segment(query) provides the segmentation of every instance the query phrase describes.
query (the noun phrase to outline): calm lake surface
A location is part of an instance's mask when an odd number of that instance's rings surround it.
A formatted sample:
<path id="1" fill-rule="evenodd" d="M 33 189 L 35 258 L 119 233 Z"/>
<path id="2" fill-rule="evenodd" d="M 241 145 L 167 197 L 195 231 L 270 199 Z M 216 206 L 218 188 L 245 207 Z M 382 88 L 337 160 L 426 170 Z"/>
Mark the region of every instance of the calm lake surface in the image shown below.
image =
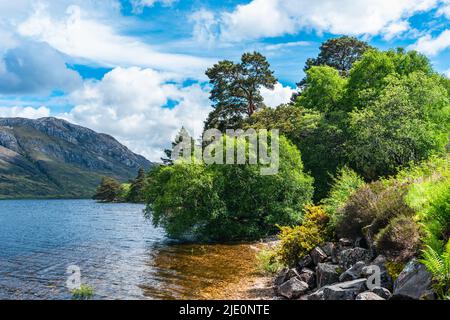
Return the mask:
<path id="1" fill-rule="evenodd" d="M 71 295 L 65 284 L 68 278 L 67 268 L 73 264 L 81 268 L 82 282 L 94 287 L 96 299 L 184 299 L 221 298 L 219 293 L 227 284 L 237 281 L 253 267 L 255 252 L 248 244 L 226 245 L 209 245 L 179 244 L 166 238 L 163 230 L 153 227 L 150 221 L 144 218 L 143 213 L 144 206 L 131 204 L 101 204 L 88 200 L 22 200 L 18 201 L 0 201 L 0 299 L 70 299 Z"/>

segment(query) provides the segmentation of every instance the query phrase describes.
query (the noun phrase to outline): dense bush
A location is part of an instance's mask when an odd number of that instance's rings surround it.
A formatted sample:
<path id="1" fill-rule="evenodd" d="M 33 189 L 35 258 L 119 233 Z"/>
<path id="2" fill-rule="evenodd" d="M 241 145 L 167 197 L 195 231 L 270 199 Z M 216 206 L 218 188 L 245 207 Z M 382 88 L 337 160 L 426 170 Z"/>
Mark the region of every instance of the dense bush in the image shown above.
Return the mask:
<path id="1" fill-rule="evenodd" d="M 389 260 L 396 262 L 407 262 L 418 254 L 421 246 L 421 229 L 417 222 L 410 216 L 401 215 L 390 220 L 387 226 L 381 230 L 376 236 L 376 247 L 379 253 L 384 254 Z"/>
<path id="2" fill-rule="evenodd" d="M 280 137 L 280 165 L 278 173 L 274 175 L 261 175 L 262 165 L 211 165 L 177 162 L 173 166 L 160 168 L 150 176 L 152 186 L 148 192 L 148 212 L 152 217 L 155 225 L 164 227 L 170 236 L 177 238 L 189 238 L 205 240 L 228 240 L 253 239 L 276 233 L 276 224 L 285 225 L 292 225 L 301 221 L 303 206 L 311 201 L 313 192 L 312 178 L 303 173 L 303 166 L 299 151 L 285 137 Z M 248 143 L 240 139 L 239 143 Z"/>
<path id="3" fill-rule="evenodd" d="M 330 223 L 333 229 L 337 224 L 340 219 L 340 215 L 338 214 L 338 210 L 342 208 L 346 203 L 350 196 L 352 196 L 358 189 L 364 185 L 364 181 L 357 173 L 350 169 L 345 167 L 339 171 L 337 176 L 334 178 L 332 186 L 328 197 L 323 200 L 322 203 L 326 211 L 330 217 Z"/>
<path id="4" fill-rule="evenodd" d="M 283 264 L 289 266 L 295 266 L 301 258 L 310 253 L 311 250 L 327 241 L 328 232 L 327 227 L 329 220 L 328 216 L 323 208 L 319 206 L 306 206 L 303 222 L 301 225 L 292 227 L 280 227 L 281 232 L 278 236 L 281 241 L 277 254 Z"/>

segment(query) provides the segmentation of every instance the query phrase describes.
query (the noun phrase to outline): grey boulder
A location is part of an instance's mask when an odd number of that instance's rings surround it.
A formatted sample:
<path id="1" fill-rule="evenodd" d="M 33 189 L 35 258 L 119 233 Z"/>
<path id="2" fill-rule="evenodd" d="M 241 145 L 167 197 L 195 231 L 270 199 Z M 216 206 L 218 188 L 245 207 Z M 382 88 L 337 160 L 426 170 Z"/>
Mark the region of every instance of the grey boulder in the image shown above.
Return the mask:
<path id="1" fill-rule="evenodd" d="M 366 292 L 365 292 L 358 294 L 355 300 L 385 300 L 385 299 L 372 292 L 368 291 Z"/>
<path id="2" fill-rule="evenodd" d="M 392 297 L 392 293 L 387 289 L 382 287 L 374 287 L 376 288 L 372 288 L 371 291 L 372 292 L 377 295 L 384 299 L 388 300 Z"/>
<path id="3" fill-rule="evenodd" d="M 354 265 L 350 268 L 340 275 L 339 280 L 341 282 L 343 282 L 355 280 L 361 278 L 363 269 L 366 265 L 366 263 L 362 261 L 359 261 Z"/>
<path id="4" fill-rule="evenodd" d="M 308 290 L 308 284 L 302 281 L 297 278 L 293 278 L 281 285 L 278 289 L 278 293 L 282 296 L 288 299 L 294 299 L 298 298 L 302 295 Z"/>
<path id="5" fill-rule="evenodd" d="M 412 260 L 406 265 L 404 269 L 400 274 L 394 284 L 393 299 L 412 299 L 416 300 L 423 299 L 432 299 L 434 296 L 434 294 L 431 287 L 432 283 L 432 276 L 425 266 L 421 264 L 416 260 Z"/>
<path id="6" fill-rule="evenodd" d="M 359 261 L 362 261 L 368 263 L 371 259 L 371 255 L 369 251 L 365 249 L 361 248 L 350 248 L 352 249 L 347 249 L 340 252 L 338 258 L 339 262 L 346 270 L 350 268 Z"/>
<path id="7" fill-rule="evenodd" d="M 340 267 L 338 265 L 334 265 L 326 263 L 319 263 L 316 269 L 316 273 L 317 287 L 320 288 L 327 285 L 333 284 L 339 282 Z"/>
<path id="8" fill-rule="evenodd" d="M 356 297 L 367 289 L 366 284 L 366 279 L 359 279 L 357 280 L 326 286 L 320 289 L 308 296 L 308 300 L 355 300 Z"/>
<path id="9" fill-rule="evenodd" d="M 323 262 L 327 259 L 327 255 L 325 253 L 320 247 L 317 247 L 311 251 L 310 255 L 314 264 L 314 265 L 318 265 L 319 263 Z"/>

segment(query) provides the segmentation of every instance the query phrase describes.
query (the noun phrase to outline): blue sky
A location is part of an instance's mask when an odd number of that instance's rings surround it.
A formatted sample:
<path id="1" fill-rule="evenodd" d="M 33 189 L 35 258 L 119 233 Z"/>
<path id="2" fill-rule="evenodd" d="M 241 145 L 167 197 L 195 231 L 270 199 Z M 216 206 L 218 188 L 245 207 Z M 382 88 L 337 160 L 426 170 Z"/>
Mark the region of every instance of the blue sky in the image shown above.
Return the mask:
<path id="1" fill-rule="evenodd" d="M 437 71 L 450 76 L 450 0 L 315 0 L 229 0 L 223 1 L 209 0 L 37 0 L 0 0 L 0 116 L 17 116 L 35 118 L 45 116 L 56 116 L 114 136 L 131 148 L 153 160 L 157 159 L 181 126 L 186 126 L 196 136 L 200 134 L 203 122 L 210 109 L 205 69 L 221 59 L 238 60 L 243 52 L 257 50 L 267 56 L 279 81 L 274 91 L 264 90 L 263 94 L 268 105 L 273 106 L 288 101 L 298 81 L 303 77 L 302 70 L 307 58 L 316 56 L 322 41 L 345 34 L 355 36 L 381 49 L 400 47 L 419 51 L 428 56 Z"/>

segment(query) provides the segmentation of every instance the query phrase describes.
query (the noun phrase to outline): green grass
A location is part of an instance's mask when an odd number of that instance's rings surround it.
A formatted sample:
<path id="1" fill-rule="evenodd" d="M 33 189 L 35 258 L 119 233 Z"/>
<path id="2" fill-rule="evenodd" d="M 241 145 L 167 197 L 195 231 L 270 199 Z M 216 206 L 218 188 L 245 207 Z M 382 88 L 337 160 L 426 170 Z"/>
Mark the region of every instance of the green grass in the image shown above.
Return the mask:
<path id="1" fill-rule="evenodd" d="M 79 289 L 75 289 L 71 291 L 72 296 L 72 300 L 89 300 L 93 298 L 94 294 L 94 290 L 91 286 L 83 284 L 84 285 L 81 285 Z"/>

